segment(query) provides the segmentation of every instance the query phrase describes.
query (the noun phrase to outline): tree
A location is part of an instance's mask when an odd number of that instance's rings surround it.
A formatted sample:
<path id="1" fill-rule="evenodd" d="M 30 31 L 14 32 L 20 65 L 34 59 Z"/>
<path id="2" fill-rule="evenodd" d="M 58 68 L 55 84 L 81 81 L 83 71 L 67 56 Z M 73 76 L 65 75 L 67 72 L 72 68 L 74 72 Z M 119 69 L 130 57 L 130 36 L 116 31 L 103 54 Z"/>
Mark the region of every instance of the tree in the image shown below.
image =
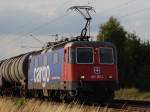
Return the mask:
<path id="1" fill-rule="evenodd" d="M 112 17 L 111 16 L 107 23 L 101 25 L 100 28 L 100 29 L 99 33 L 97 37 L 97 40 L 102 41 L 108 41 L 112 42 L 116 45 L 118 49 L 121 47 L 120 44 L 122 45 L 126 40 L 126 31 L 124 29 L 117 20 L 116 18 Z"/>
<path id="2" fill-rule="evenodd" d="M 119 75 L 120 73 L 119 77 L 121 85 L 123 85 L 123 81 L 121 80 L 125 77 L 122 77 L 126 74 L 126 70 L 124 69 L 125 61 L 124 48 L 125 48 L 124 44 L 125 46 L 125 41 L 127 40 L 126 35 L 127 34 L 123 27 L 120 24 L 117 20 L 116 18 L 112 17 L 109 18 L 111 19 L 107 20 L 109 21 L 105 23 L 100 26 L 100 30 L 98 35 L 97 38 L 98 41 L 105 41 L 114 43 L 117 49 L 118 59 L 118 65 Z"/>
<path id="3" fill-rule="evenodd" d="M 119 80 L 121 87 L 135 87 L 140 89 L 149 90 L 150 90 L 150 67 L 150 58 L 149 60 L 150 54 L 150 45 L 149 41 L 147 42 L 142 43 L 141 41 L 135 33 L 131 33 L 124 30 L 124 29 L 120 24 L 114 17 L 110 17 L 110 19 L 105 23 L 100 26 L 100 30 L 98 35 L 97 38 L 98 41 L 108 41 L 114 43 L 117 49 L 118 59 L 118 66 Z"/>

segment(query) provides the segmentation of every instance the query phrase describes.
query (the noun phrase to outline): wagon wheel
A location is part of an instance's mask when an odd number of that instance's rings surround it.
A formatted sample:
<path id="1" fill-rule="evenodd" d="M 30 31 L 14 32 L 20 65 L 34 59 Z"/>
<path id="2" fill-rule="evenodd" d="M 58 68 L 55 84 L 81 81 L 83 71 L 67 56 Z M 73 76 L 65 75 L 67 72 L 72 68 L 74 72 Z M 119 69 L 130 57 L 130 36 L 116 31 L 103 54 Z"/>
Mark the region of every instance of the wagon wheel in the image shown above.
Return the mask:
<path id="1" fill-rule="evenodd" d="M 67 96 L 67 93 L 64 91 L 60 91 L 60 99 L 62 102 L 66 102 L 68 94 Z"/>

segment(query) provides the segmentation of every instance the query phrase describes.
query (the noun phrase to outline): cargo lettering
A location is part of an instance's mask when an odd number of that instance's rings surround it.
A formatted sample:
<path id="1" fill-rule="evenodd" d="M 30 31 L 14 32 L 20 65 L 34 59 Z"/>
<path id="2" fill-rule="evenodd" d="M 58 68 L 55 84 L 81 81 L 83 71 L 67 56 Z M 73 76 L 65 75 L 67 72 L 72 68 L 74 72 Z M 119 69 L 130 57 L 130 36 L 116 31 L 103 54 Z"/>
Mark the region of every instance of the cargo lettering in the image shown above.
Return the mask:
<path id="1" fill-rule="evenodd" d="M 34 82 L 37 83 L 42 83 L 42 85 L 44 88 L 49 81 L 50 79 L 50 68 L 48 64 L 47 66 L 43 66 L 35 68 L 34 69 Z"/>

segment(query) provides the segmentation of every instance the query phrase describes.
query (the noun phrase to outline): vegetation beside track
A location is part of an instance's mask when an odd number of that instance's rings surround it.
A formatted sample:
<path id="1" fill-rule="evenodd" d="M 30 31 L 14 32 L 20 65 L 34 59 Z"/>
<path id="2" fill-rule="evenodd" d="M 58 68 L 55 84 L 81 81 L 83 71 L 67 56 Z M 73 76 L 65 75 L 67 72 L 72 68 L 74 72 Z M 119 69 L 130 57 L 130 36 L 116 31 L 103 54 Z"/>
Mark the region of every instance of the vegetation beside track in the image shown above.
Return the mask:
<path id="1" fill-rule="evenodd" d="M 150 90 L 149 92 L 147 91 L 141 91 L 137 89 L 133 88 L 129 88 L 131 89 L 121 89 L 115 92 L 115 99 L 124 100 L 135 100 L 146 101 L 150 101 Z"/>
<path id="2" fill-rule="evenodd" d="M 118 59 L 118 69 L 119 83 L 119 87 L 124 89 L 122 89 L 118 90 L 115 94 L 115 99 L 132 100 L 139 100 L 150 101 L 150 58 L 149 60 L 150 54 L 150 40 L 144 41 L 134 32 L 132 33 L 126 30 L 120 23 L 117 18 L 111 17 L 110 18 L 106 23 L 100 25 L 99 35 L 98 33 L 97 38 L 98 41 L 102 41 L 111 42 L 115 44 L 117 49 Z M 127 88 L 132 88 L 130 89 L 125 89 Z"/>
<path id="3" fill-rule="evenodd" d="M 33 99 L 30 100 L 22 98 L 0 98 L 0 112 L 105 112 L 109 111 L 110 112 L 116 112 L 112 110 L 114 109 L 108 109 L 107 107 L 93 106 L 89 106 L 81 105 L 76 102 L 67 104 L 63 103 L 42 101 L 37 100 Z"/>
<path id="4" fill-rule="evenodd" d="M 0 112 L 124 112 L 125 110 L 128 111 L 132 112 L 131 109 L 133 108 L 124 108 L 123 106 L 120 108 L 119 109 L 115 108 L 108 108 L 108 104 L 107 106 L 98 105 L 94 106 L 90 106 L 82 104 L 82 106 L 80 103 L 76 102 L 67 103 L 63 103 L 51 101 L 42 101 L 34 99 L 30 99 L 18 98 L 9 98 L 1 97 L 0 100 Z M 141 111 L 141 109 L 138 111 L 136 108 L 136 112 L 139 112 Z"/>
<path id="5" fill-rule="evenodd" d="M 125 29 L 116 18 L 112 17 L 110 17 L 110 19 L 105 23 L 100 26 L 99 35 L 98 33 L 97 40 L 99 41 L 103 41 L 110 42 L 114 43 L 117 49 L 118 54 L 117 59 L 118 57 L 118 68 L 119 84 L 121 88 L 133 88 L 133 87 L 138 89 L 141 91 L 150 91 L 150 42 L 149 40 L 145 41 L 141 38 L 134 32 L 132 33 Z"/>

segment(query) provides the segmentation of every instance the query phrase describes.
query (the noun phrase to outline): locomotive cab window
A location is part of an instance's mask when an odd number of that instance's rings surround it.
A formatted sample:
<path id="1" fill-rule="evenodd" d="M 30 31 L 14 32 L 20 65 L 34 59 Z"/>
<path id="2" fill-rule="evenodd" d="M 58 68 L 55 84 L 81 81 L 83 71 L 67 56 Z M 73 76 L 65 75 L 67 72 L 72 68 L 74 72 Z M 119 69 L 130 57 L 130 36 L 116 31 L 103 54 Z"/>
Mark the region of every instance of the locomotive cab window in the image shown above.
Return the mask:
<path id="1" fill-rule="evenodd" d="M 72 64 L 75 64 L 76 62 L 76 49 L 74 48 L 69 48 L 68 57 L 68 62 Z"/>
<path id="2" fill-rule="evenodd" d="M 111 48 L 100 48 L 99 50 L 99 54 L 100 60 L 99 58 L 100 62 L 100 63 L 105 64 L 113 64 L 114 62 L 113 49 Z"/>
<path id="3" fill-rule="evenodd" d="M 84 63 L 82 64 L 88 64 L 93 63 L 93 49 L 91 48 L 77 48 L 77 52 L 76 50 L 77 54 L 76 59 L 77 63 L 82 63 L 80 64 Z"/>

